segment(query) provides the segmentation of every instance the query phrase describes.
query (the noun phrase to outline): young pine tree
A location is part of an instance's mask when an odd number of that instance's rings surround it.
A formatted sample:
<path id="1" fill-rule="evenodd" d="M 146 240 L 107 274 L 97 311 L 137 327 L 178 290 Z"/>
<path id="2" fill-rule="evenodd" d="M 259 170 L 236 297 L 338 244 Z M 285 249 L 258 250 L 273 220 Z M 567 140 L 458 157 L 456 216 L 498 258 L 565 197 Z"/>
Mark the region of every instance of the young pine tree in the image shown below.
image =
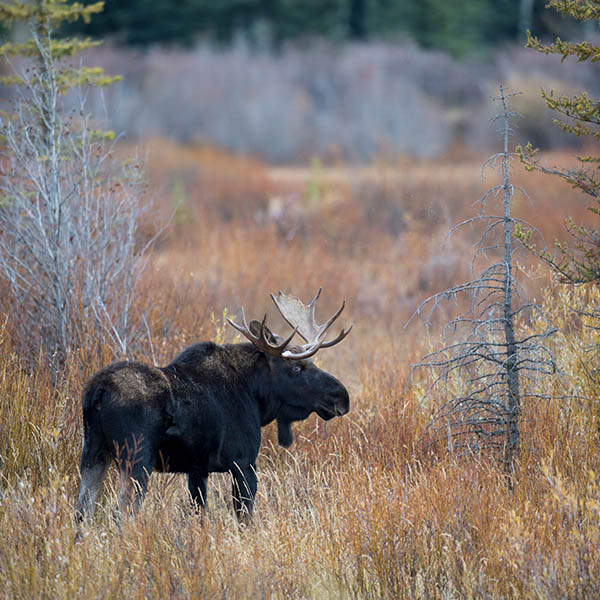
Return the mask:
<path id="1" fill-rule="evenodd" d="M 143 250 L 136 235 L 141 214 L 141 182 L 136 165 L 121 165 L 112 158 L 113 134 L 96 128 L 85 108 L 86 88 L 90 85 L 107 85 L 117 78 L 105 76 L 101 69 L 67 64 L 77 53 L 96 44 L 88 40 L 62 39 L 56 36 L 62 23 L 76 19 L 86 20 L 102 9 L 102 2 L 87 6 L 62 0 L 37 0 L 33 2 L 3 2 L 0 6 L 0 21 L 7 26 L 22 23 L 28 27 L 30 36 L 24 43 L 6 42 L 0 49 L 12 72 L 3 82 L 15 86 L 12 100 L 0 116 L 0 284 L 7 292 L 0 297 L 0 309 L 9 316 L 26 349 L 41 347 L 62 362 L 74 348 L 98 349 L 107 346 L 117 355 L 126 353 L 140 323 L 132 317 L 136 285 L 141 270 Z"/>
<path id="2" fill-rule="evenodd" d="M 556 256 L 546 251 L 537 250 L 529 241 L 529 233 L 518 228 L 516 235 L 557 272 L 563 281 L 574 284 L 588 283 L 600 281 L 600 232 L 598 228 L 574 223 L 570 218 L 565 222 L 572 241 L 569 245 L 557 243 L 558 252 Z M 600 140 L 600 98 L 592 98 L 584 91 L 571 97 L 557 95 L 551 90 L 542 89 L 542 96 L 547 106 L 558 114 L 555 124 L 566 132 L 595 141 Z M 516 148 L 527 169 L 534 170 L 560 177 L 593 199 L 588 210 L 597 217 L 600 213 L 600 157 L 588 155 L 578 157 L 578 168 L 563 168 L 544 165 L 538 158 L 536 149 L 529 144 L 524 148 Z M 527 31 L 528 39 L 527 46 L 543 53 L 560 55 L 563 62 L 572 59 L 596 62 L 600 60 L 600 46 L 586 41 L 577 43 L 565 42 L 559 38 L 552 44 L 546 45 Z M 596 0 L 550 0 L 548 6 L 556 9 L 564 15 L 573 17 L 584 22 L 600 22 L 600 3 Z"/>

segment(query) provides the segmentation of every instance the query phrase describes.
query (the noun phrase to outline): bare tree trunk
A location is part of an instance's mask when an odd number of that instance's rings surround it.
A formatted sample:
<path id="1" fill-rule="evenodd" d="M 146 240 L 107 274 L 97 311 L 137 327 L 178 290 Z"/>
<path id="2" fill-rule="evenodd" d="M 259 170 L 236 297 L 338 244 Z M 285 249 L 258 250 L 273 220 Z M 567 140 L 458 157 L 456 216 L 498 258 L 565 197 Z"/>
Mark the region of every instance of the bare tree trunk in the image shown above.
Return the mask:
<path id="1" fill-rule="evenodd" d="M 519 386 L 519 377 L 517 359 L 519 349 L 516 340 L 514 327 L 512 266 L 512 254 L 513 220 L 510 215 L 510 202 L 512 191 L 509 179 L 509 152 L 508 143 L 510 131 L 509 117 L 504 92 L 504 88 L 500 85 L 500 99 L 502 106 L 503 130 L 503 140 L 504 144 L 502 162 L 503 187 L 504 195 L 504 243 L 505 255 L 504 302 L 503 306 L 506 347 L 506 361 L 505 366 L 508 395 L 506 439 L 506 464 L 507 470 L 511 469 L 514 459 L 518 457 L 520 436 L 519 427 L 519 420 L 521 400 Z"/>

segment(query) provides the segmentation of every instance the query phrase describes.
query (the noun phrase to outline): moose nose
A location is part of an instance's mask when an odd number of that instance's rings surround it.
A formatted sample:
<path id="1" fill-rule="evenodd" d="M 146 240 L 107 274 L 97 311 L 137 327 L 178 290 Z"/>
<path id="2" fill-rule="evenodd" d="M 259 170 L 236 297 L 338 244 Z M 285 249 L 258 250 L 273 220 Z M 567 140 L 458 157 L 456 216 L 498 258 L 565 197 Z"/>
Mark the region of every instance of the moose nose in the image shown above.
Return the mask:
<path id="1" fill-rule="evenodd" d="M 346 415 L 349 411 L 349 395 L 346 389 L 344 387 L 338 394 L 335 403 L 335 411 L 338 416 Z"/>

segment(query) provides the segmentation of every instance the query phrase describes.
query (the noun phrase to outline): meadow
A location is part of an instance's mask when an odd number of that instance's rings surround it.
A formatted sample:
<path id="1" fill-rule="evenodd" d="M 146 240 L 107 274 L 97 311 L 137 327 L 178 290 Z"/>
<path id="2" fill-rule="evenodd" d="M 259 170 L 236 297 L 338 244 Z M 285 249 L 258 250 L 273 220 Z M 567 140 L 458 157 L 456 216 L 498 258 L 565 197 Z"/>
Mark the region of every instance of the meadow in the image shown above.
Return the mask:
<path id="1" fill-rule="evenodd" d="M 352 401 L 349 415 L 324 423 L 316 415 L 295 426 L 296 441 L 289 450 L 277 447 L 275 425 L 266 426 L 258 462 L 259 488 L 253 524 L 239 527 L 231 509 L 228 476 L 211 475 L 207 515 L 204 519 L 190 511 L 183 476 L 152 475 L 148 497 L 137 517 L 118 524 L 111 518 L 116 502 L 116 471 L 105 486 L 97 516 L 76 542 L 73 514 L 79 482 L 78 464 L 82 443 L 80 393 L 86 378 L 113 358 L 108 348 L 80 348 L 57 373 L 42 354 L 23 355 L 18 314 L 3 315 L 0 335 L 0 598 L 587 598 L 600 597 L 600 445 L 598 418 L 597 328 L 573 311 L 597 307 L 600 297 L 596 288 L 572 288 L 553 282 L 550 272 L 526 252 L 517 257 L 528 273 L 524 288 L 542 304 L 557 332 L 550 341 L 560 374 L 526 382 L 530 392 L 541 390 L 554 399 L 525 401 L 521 421 L 521 458 L 511 484 L 493 457 L 432 453 L 421 443 L 431 415 L 445 399 L 427 387 L 428 379 L 410 378 L 410 366 L 439 341 L 439 328 L 448 315 L 441 312 L 428 328 L 418 320 L 403 327 L 422 299 L 469 277 L 477 231 L 467 228 L 446 240 L 449 227 L 478 211 L 478 200 L 496 181 L 494 171 L 481 178 L 482 155 L 422 162 L 408 158 L 357 167 L 343 163 L 326 167 L 315 161 L 307 168 L 272 168 L 260 161 L 203 146 L 182 146 L 157 137 L 146 144 L 149 188 L 156 220 L 170 219 L 150 253 L 141 284 L 141 297 L 152 298 L 147 335 L 129 357 L 164 365 L 188 344 L 198 340 L 233 341 L 236 337 L 223 318 L 244 308 L 253 317 L 267 313 L 275 331 L 287 331 L 267 295 L 282 288 L 308 301 L 320 285 L 324 288 L 317 316 L 323 318 L 346 300 L 342 324 L 353 324 L 352 334 L 336 348 L 320 352 L 316 361 L 346 384 Z M 528 190 L 530 198 L 514 197 L 515 214 L 537 225 L 549 245 L 565 236 L 563 220 L 590 221 L 585 200 L 561 182 L 514 166 L 514 181 Z M 573 154 L 557 152 L 547 159 L 563 165 Z"/>

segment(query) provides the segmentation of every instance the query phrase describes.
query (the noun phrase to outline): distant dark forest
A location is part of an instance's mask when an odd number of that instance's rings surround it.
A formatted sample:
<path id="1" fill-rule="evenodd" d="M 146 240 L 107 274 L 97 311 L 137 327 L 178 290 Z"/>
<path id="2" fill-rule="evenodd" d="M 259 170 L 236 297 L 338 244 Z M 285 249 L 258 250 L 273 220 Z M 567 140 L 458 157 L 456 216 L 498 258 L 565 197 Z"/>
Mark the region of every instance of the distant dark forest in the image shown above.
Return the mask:
<path id="1" fill-rule="evenodd" d="M 288 42 L 307 42 L 318 36 L 335 42 L 412 39 L 422 47 L 446 50 L 456 55 L 484 51 L 506 42 L 515 42 L 523 39 L 525 29 L 530 29 L 539 37 L 561 36 L 577 37 L 582 26 L 545 9 L 546 0 L 390 0 L 152 0 L 106 0 L 104 12 L 94 18 L 90 24 L 78 24 L 71 26 L 81 33 L 104 38 L 109 37 L 122 44 L 141 46 L 158 43 L 172 45 L 191 45 L 201 36 L 226 45 L 241 37 L 252 46 L 262 49 L 271 48 L 276 50 Z M 87 4 L 96 0 L 83 0 Z"/>

